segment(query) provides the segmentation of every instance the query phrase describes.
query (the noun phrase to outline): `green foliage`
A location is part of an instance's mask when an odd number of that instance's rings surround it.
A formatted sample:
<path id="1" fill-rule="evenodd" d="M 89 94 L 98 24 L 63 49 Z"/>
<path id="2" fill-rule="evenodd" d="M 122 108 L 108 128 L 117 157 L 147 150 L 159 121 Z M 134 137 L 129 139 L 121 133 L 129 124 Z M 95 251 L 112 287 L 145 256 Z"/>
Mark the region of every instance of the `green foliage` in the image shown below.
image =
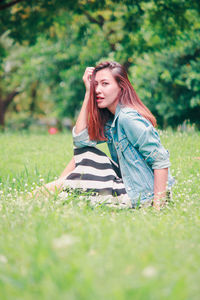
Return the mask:
<path id="1" fill-rule="evenodd" d="M 199 104 L 199 77 L 198 73 L 199 63 L 199 1 L 171 0 L 117 1 L 113 0 L 95 1 L 76 0 L 72 1 L 19 1 L 17 4 L 1 11 L 1 6 L 9 1 L 1 1 L 0 5 L 2 42 L 0 40 L 0 71 L 3 79 L 1 86 L 2 94 L 6 95 L 14 88 L 21 92 L 10 105 L 8 111 L 26 112 L 32 117 L 44 114 L 53 115 L 60 118 L 66 116 L 75 117 L 81 105 L 84 95 L 84 86 L 82 82 L 82 77 L 86 66 L 93 66 L 98 62 L 104 60 L 116 60 L 123 64 L 128 71 L 136 90 L 143 100 L 157 117 L 161 126 L 176 125 L 189 118 L 193 122 L 198 122 Z M 8 49 L 4 36 L 8 35 L 13 46 Z M 11 66 L 10 71 L 6 71 L 5 66 Z"/>
<path id="2" fill-rule="evenodd" d="M 78 1 L 76 0 L 68 0 L 67 2 L 63 0 L 58 1 L 54 0 L 45 1 L 41 0 L 36 1 L 32 0 L 26 1 L 21 1 L 19 0 L 17 4 L 1 10 L 1 8 L 5 2 L 5 4 L 12 1 L 8 1 L 4 0 L 6 1 L 1 1 L 0 10 L 0 22 L 1 34 L 9 29 L 11 32 L 11 37 L 21 43 L 25 40 L 29 42 L 29 44 L 34 44 L 37 40 L 38 35 L 42 32 L 47 31 L 51 27 L 55 17 L 55 13 L 59 13 L 60 9 L 72 9 L 72 7 L 77 9 Z"/>
<path id="3" fill-rule="evenodd" d="M 150 107 L 159 120 L 159 124 L 174 126 L 176 126 L 181 123 L 186 119 L 189 119 L 190 121 L 200 125 L 200 121 L 199 117 L 200 113 L 200 75 L 199 77 L 200 61 L 199 57 L 200 51 L 199 40 L 200 28 L 195 25 L 178 40 L 175 46 L 163 50 L 159 52 L 155 51 L 153 54 L 145 55 L 137 60 L 137 65 L 131 69 L 137 88 L 148 107 Z"/>

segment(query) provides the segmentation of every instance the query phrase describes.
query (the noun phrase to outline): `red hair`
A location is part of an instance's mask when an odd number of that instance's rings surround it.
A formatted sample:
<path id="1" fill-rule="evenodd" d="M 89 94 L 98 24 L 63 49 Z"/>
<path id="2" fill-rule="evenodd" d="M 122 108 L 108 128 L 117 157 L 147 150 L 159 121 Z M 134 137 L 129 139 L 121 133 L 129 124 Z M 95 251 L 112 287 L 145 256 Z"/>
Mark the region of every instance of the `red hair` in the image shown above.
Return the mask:
<path id="1" fill-rule="evenodd" d="M 91 140 L 101 141 L 106 140 L 104 133 L 104 127 L 106 122 L 113 116 L 111 112 L 106 108 L 100 109 L 97 104 L 96 98 L 95 85 L 95 77 L 97 72 L 103 69 L 109 69 L 121 89 L 119 96 L 119 103 L 123 106 L 131 107 L 136 110 L 145 118 L 151 122 L 154 127 L 156 126 L 156 119 L 150 111 L 142 102 L 139 98 L 130 82 L 128 78 L 127 72 L 123 66 L 116 62 L 103 62 L 98 65 L 95 68 L 92 75 L 91 82 L 90 95 L 88 104 L 87 108 L 88 112 L 88 119 L 87 126 L 89 135 Z"/>

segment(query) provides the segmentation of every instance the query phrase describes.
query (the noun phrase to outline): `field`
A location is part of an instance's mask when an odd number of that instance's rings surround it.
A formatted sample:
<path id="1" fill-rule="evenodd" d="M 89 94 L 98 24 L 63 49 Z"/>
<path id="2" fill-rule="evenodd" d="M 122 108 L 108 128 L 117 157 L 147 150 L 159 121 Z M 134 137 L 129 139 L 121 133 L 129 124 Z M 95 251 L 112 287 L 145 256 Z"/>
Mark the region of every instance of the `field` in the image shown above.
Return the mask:
<path id="1" fill-rule="evenodd" d="M 200 136 L 198 132 L 177 132 L 167 131 L 161 133 L 161 138 L 164 145 L 170 152 L 172 166 L 171 171 L 177 181 L 173 191 L 173 201 L 159 212 L 152 208 L 132 209 L 120 209 L 103 206 L 91 207 L 85 196 L 79 197 L 73 194 L 66 200 L 61 200 L 57 194 L 50 196 L 31 197 L 29 194 L 35 187 L 52 180 L 60 174 L 72 156 L 72 139 L 69 133 L 53 135 L 17 134 L 6 133 L 0 135 L 0 290 L 0 300 L 10 299 L 19 300 L 40 299 L 45 300 L 55 299 L 120 300 L 124 299 L 155 300 L 175 299 L 180 300 L 198 300 L 200 293 L 200 213 Z M 107 150 L 106 146 L 101 145 L 101 149 Z"/>

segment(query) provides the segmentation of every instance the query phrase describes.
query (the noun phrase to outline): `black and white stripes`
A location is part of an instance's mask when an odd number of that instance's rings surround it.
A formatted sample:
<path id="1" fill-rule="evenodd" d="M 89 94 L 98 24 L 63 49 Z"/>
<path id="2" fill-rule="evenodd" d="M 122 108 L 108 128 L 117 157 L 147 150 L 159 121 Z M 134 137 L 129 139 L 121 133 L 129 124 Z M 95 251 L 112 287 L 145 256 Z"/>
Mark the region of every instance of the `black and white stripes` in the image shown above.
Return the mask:
<path id="1" fill-rule="evenodd" d="M 80 189 L 88 192 L 91 191 L 96 194 L 103 195 L 109 195 L 116 196 L 125 195 L 126 191 L 122 180 L 120 177 L 120 170 L 117 164 L 116 164 L 104 153 L 100 150 L 94 147 L 86 147 L 82 148 L 75 148 L 74 150 L 75 168 L 67 177 L 64 183 L 64 189 L 70 188 L 75 189 Z"/>

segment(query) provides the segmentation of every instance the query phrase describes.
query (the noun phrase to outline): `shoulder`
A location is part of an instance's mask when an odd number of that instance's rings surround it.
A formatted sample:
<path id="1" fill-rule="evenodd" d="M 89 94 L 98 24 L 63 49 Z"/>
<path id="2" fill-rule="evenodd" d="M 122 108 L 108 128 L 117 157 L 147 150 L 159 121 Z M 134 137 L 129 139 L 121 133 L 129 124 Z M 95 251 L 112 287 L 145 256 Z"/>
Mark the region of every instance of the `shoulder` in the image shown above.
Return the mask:
<path id="1" fill-rule="evenodd" d="M 146 127 L 152 126 L 153 125 L 136 110 L 134 108 L 128 107 L 121 107 L 119 114 L 119 124 L 123 126 L 124 124 L 126 127 L 126 124 L 131 122 L 131 124 L 137 126 L 140 124 Z"/>

